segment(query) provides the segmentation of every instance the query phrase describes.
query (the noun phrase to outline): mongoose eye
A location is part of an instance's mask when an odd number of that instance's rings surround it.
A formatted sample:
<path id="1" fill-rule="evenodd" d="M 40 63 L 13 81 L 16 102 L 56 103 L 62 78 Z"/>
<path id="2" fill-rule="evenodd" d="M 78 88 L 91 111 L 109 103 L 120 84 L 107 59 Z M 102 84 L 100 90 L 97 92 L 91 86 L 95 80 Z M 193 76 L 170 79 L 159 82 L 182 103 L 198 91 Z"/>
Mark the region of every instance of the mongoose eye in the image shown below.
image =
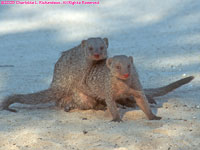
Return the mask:
<path id="1" fill-rule="evenodd" d="M 102 46 L 101 45 L 100 50 L 103 50 L 105 48 Z"/>
<path id="2" fill-rule="evenodd" d="M 117 69 L 121 69 L 121 66 L 116 66 Z"/>
<path id="3" fill-rule="evenodd" d="M 93 47 L 89 47 L 89 50 L 92 51 L 93 49 Z"/>
<path id="4" fill-rule="evenodd" d="M 130 64 L 129 63 L 128 68 L 130 68 Z"/>

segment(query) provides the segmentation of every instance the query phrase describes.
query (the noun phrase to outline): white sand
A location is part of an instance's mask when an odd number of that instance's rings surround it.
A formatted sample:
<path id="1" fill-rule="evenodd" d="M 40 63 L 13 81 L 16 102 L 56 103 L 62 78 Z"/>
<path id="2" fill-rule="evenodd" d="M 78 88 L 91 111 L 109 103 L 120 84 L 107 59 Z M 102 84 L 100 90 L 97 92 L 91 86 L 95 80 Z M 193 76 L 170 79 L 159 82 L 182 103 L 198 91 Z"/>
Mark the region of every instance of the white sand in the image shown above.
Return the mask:
<path id="1" fill-rule="evenodd" d="M 83 39 L 97 36 L 104 37 L 108 37 L 110 42 L 109 49 L 110 56 L 121 54 L 132 55 L 140 75 L 141 81 L 144 87 L 158 87 L 179 79 L 186 75 L 194 75 L 195 79 L 189 84 L 163 97 L 157 98 L 158 105 L 152 107 L 154 113 L 163 118 L 161 121 L 148 121 L 145 117 L 141 110 L 135 109 L 120 110 L 124 122 L 120 123 L 110 122 L 111 118 L 107 112 L 90 110 L 86 111 L 82 111 L 76 110 L 72 112 L 68 113 L 58 109 L 52 105 L 40 105 L 36 106 L 20 105 L 14 105 L 12 106 L 20 112 L 14 113 L 6 111 L 0 111 L 0 150 L 61 150 L 65 149 L 70 150 L 181 150 L 200 150 L 200 101 L 199 84 L 200 78 L 199 74 L 200 68 L 199 64 L 200 60 L 200 6 L 198 1 L 194 0 L 170 0 L 166 1 L 144 0 L 119 0 L 111 1 L 101 0 L 99 6 L 83 6 L 53 5 L 49 6 L 45 5 L 10 5 L 6 6 L 0 5 L 0 98 L 2 100 L 7 95 L 14 93 L 26 93 L 38 91 L 47 88 L 51 82 L 54 64 L 60 56 L 60 52 L 75 46 Z M 9 67 L 3 65 L 15 65 Z"/>

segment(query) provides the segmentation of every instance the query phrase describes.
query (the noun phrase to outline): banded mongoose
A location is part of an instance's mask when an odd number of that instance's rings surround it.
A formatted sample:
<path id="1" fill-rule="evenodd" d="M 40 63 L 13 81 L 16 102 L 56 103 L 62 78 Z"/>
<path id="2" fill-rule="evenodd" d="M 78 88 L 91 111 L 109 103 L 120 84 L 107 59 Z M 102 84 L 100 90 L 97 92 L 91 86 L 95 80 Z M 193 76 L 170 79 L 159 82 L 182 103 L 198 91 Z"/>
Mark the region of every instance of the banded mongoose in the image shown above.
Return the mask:
<path id="1" fill-rule="evenodd" d="M 62 105 L 62 103 L 64 103 L 59 101 L 64 97 L 70 97 L 71 90 L 75 87 L 80 84 L 84 84 L 85 80 L 84 79 L 89 72 L 92 65 L 101 60 L 103 60 L 107 58 L 108 39 L 107 38 L 101 39 L 103 38 L 90 38 L 87 40 L 83 40 L 80 45 L 77 46 L 69 50 L 63 52 L 61 56 L 55 65 L 53 79 L 50 88 L 47 89 L 36 93 L 28 94 L 18 94 L 9 96 L 6 98 L 4 100 L 0 105 L 0 109 L 3 109 L 15 112 L 17 111 L 9 108 L 10 105 L 14 103 L 31 104 L 35 104 L 44 103 L 52 101 L 56 101 L 58 105 Z"/>
<path id="2" fill-rule="evenodd" d="M 107 107 L 110 112 L 112 116 L 112 121 L 121 121 L 120 115 L 119 115 L 115 101 L 120 98 L 127 98 L 134 95 L 137 104 L 142 110 L 145 114 L 149 120 L 158 120 L 162 118 L 153 114 L 150 108 L 147 100 L 140 83 L 138 75 L 135 68 L 133 64 L 133 59 L 130 55 L 129 57 L 122 55 L 118 55 L 120 56 L 116 56 L 109 58 L 105 61 L 99 61 L 93 66 L 88 75 L 86 79 L 86 85 L 80 86 L 73 89 L 74 91 L 72 95 L 72 100 L 67 105 L 76 105 L 75 107 L 81 109 L 85 109 L 94 108 L 100 103 L 106 102 Z"/>

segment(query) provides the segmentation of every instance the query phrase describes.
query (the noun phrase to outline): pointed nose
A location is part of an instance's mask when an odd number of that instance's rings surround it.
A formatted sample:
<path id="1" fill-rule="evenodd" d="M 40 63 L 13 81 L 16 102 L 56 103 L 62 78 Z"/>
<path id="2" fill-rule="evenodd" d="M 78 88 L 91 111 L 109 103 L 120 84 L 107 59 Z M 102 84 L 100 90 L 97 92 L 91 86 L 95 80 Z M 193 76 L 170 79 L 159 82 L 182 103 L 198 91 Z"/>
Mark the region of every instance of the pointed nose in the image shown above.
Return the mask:
<path id="1" fill-rule="evenodd" d="M 128 72 L 127 74 L 124 74 L 125 79 L 126 78 L 130 77 L 129 76 Z"/>
<path id="2" fill-rule="evenodd" d="M 100 56 L 99 54 L 94 54 L 94 57 L 98 59 Z"/>

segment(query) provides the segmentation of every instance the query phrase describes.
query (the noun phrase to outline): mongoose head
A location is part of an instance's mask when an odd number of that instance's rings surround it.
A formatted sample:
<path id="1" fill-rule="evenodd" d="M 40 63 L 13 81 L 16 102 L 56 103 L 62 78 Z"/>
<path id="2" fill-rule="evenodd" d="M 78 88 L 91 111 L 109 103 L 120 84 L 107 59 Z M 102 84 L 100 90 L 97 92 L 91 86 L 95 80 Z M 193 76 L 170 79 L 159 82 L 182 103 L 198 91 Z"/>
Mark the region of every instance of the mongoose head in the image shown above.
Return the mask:
<path id="1" fill-rule="evenodd" d="M 108 40 L 107 38 L 101 39 L 103 38 L 90 38 L 87 40 L 83 40 L 81 44 L 82 49 L 85 51 L 85 55 L 86 55 L 88 59 L 93 60 L 97 60 L 95 61 L 106 59 L 107 57 Z"/>
<path id="2" fill-rule="evenodd" d="M 106 64 L 107 66 L 110 70 L 111 74 L 117 78 L 118 78 L 122 80 L 127 80 L 131 75 L 131 70 L 133 67 L 133 57 L 131 56 L 128 57 L 124 55 L 118 55 L 120 56 L 115 56 L 111 58 L 109 58 L 106 60 Z"/>

